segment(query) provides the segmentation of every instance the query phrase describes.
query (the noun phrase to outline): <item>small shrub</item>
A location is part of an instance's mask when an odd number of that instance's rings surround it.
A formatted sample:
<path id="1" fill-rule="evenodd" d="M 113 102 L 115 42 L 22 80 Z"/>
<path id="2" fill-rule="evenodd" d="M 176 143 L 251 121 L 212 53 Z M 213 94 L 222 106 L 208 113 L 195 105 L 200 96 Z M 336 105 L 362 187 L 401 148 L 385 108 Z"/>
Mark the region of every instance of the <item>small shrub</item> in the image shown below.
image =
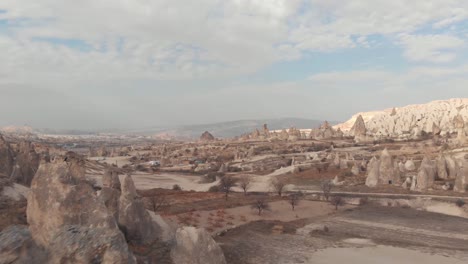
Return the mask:
<path id="1" fill-rule="evenodd" d="M 210 187 L 208 191 L 209 192 L 220 192 L 220 190 L 219 186 L 215 185 L 215 186 Z"/>
<path id="2" fill-rule="evenodd" d="M 466 203 L 464 200 L 460 199 L 459 199 L 454 203 L 459 207 L 463 207 Z"/>
<path id="3" fill-rule="evenodd" d="M 361 197 L 359 200 L 359 205 L 361 206 L 366 205 L 370 202 L 369 201 L 368 197 Z"/>
<path id="4" fill-rule="evenodd" d="M 177 184 L 173 185 L 173 186 L 172 190 L 176 191 L 180 191 L 183 189 Z"/>

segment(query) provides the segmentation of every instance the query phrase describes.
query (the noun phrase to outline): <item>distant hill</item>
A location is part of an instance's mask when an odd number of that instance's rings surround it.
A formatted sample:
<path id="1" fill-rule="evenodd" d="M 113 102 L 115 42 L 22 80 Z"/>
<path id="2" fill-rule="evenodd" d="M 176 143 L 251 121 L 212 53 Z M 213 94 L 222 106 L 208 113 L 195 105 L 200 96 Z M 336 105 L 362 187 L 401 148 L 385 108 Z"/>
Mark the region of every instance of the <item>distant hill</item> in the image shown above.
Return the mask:
<path id="1" fill-rule="evenodd" d="M 207 124 L 182 126 L 170 129 L 165 129 L 157 131 L 154 131 L 155 136 L 161 138 L 167 138 L 169 137 L 181 139 L 194 139 L 199 137 L 204 131 L 208 131 L 217 138 L 230 138 L 252 132 L 255 128 L 262 129 L 263 124 L 267 124 L 270 130 L 279 130 L 285 128 L 295 127 L 300 129 L 303 128 L 314 128 L 319 126 L 324 120 L 316 120 L 296 118 L 280 118 L 278 119 L 248 120 L 244 120 Z M 151 131 L 146 131 L 143 133 L 147 134 Z M 338 122 L 329 122 L 335 124 Z"/>
<path id="2" fill-rule="evenodd" d="M 16 134 L 23 133 L 41 134 L 64 135 L 99 135 L 99 133 L 129 135 L 139 135 L 152 136 L 159 139 L 170 139 L 189 140 L 198 139 L 203 132 L 208 131 L 214 136 L 218 138 L 232 138 L 243 134 L 252 132 L 255 128 L 262 129 L 263 124 L 267 124 L 270 130 L 276 130 L 287 129 L 291 127 L 295 127 L 299 129 L 307 129 L 319 127 L 325 120 L 317 120 L 297 118 L 279 118 L 277 119 L 243 120 L 204 124 L 179 126 L 171 127 L 155 127 L 142 129 L 136 128 L 121 130 L 112 129 L 99 131 L 88 131 L 76 129 L 74 130 L 70 129 L 66 130 L 62 129 L 35 129 L 28 127 L 5 127 L 2 131 Z M 337 124 L 338 122 L 328 121 L 332 124 Z"/>

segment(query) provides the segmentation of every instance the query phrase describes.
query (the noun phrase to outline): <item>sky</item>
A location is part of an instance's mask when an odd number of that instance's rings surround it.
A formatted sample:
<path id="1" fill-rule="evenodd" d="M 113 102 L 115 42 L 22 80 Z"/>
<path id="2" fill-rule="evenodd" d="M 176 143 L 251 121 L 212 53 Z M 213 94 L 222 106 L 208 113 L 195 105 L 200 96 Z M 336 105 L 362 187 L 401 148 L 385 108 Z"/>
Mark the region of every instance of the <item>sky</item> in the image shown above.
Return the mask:
<path id="1" fill-rule="evenodd" d="M 235 120 L 292 117 L 326 120 L 346 121 L 355 113 L 458 97 L 468 97 L 468 0 L 171 0 L 0 0 L 0 125 L 26 125 L 43 128 L 97 130 L 114 128 L 121 129 L 208 123 Z"/>

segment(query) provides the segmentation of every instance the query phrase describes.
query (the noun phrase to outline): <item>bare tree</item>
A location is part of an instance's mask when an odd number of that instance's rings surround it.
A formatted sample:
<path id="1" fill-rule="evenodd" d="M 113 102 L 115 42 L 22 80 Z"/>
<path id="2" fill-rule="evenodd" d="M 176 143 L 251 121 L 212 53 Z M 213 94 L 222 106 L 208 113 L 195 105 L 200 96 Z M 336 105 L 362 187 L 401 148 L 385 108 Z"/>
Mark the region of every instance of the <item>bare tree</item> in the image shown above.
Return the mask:
<path id="1" fill-rule="evenodd" d="M 338 206 L 340 206 L 344 205 L 344 201 L 342 197 L 340 196 L 333 196 L 330 202 L 331 204 L 335 206 L 335 210 L 338 210 Z"/>
<path id="2" fill-rule="evenodd" d="M 260 214 L 264 211 L 270 211 L 271 209 L 270 205 L 269 204 L 265 199 L 261 198 L 262 199 L 258 199 L 254 204 L 252 204 L 251 208 L 256 210 L 258 211 L 258 215 L 262 215 Z"/>
<path id="3" fill-rule="evenodd" d="M 293 211 L 294 211 L 296 206 L 298 205 L 300 200 L 302 196 L 302 193 L 298 192 L 291 194 L 288 197 L 288 201 L 291 206 Z"/>
<path id="4" fill-rule="evenodd" d="M 239 182 L 239 186 L 243 189 L 244 193 L 244 195 L 247 195 L 247 191 L 250 187 L 251 183 L 251 181 L 250 177 L 249 177 L 245 175 L 243 175 L 242 177 L 241 175 Z"/>
<path id="5" fill-rule="evenodd" d="M 225 193 L 225 198 L 227 201 L 229 192 L 231 192 L 232 187 L 236 186 L 236 184 L 237 180 L 231 176 L 225 176 L 220 179 L 219 187 L 220 191 Z"/>
<path id="6" fill-rule="evenodd" d="M 164 209 L 169 206 L 169 202 L 166 196 L 164 195 L 155 195 L 157 196 L 146 197 L 148 201 L 148 203 L 152 211 L 156 212 L 161 210 Z"/>
<path id="7" fill-rule="evenodd" d="M 286 184 L 285 180 L 278 178 L 274 178 L 271 182 L 271 186 L 276 193 L 278 193 L 279 196 L 282 196 L 282 193 Z"/>
<path id="8" fill-rule="evenodd" d="M 331 190 L 333 186 L 333 183 L 329 180 L 325 180 L 321 182 L 321 189 L 326 200 L 329 201 L 329 198 Z"/>

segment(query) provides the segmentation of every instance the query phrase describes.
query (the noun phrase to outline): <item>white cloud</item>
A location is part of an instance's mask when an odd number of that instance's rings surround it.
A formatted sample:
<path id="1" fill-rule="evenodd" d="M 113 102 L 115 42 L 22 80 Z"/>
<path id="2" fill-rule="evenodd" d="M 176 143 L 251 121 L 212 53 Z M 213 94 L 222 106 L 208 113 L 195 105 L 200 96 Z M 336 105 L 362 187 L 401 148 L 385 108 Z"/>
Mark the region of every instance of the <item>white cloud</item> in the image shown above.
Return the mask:
<path id="1" fill-rule="evenodd" d="M 412 61 L 442 62 L 449 62 L 454 60 L 456 56 L 456 50 L 464 46 L 465 41 L 457 37 L 448 35 L 404 35 L 400 37 L 401 43 L 405 49 L 404 54 L 405 57 Z"/>

